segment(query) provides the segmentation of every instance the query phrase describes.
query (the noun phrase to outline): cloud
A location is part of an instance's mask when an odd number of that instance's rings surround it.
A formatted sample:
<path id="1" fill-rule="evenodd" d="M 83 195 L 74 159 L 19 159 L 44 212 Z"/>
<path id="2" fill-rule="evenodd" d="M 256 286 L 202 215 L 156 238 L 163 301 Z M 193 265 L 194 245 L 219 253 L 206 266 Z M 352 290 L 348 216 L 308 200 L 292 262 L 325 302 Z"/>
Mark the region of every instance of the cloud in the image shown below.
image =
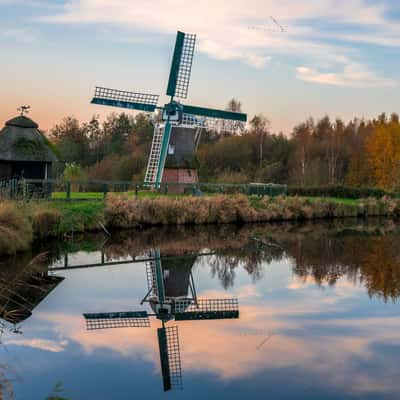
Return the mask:
<path id="1" fill-rule="evenodd" d="M 329 387 L 341 387 L 344 393 L 362 394 L 399 392 L 400 384 L 395 378 L 397 369 L 389 363 L 395 363 L 395 356 L 384 360 L 378 356 L 375 344 L 384 343 L 399 344 L 398 332 L 400 322 L 394 318 L 384 317 L 368 318 L 322 319 L 292 318 L 309 314 L 310 310 L 315 313 L 326 312 L 326 304 L 312 300 L 308 303 L 291 304 L 255 304 L 251 306 L 240 306 L 240 320 L 188 321 L 179 321 L 179 336 L 185 374 L 192 372 L 211 373 L 223 381 L 239 380 L 257 373 L 285 368 L 293 368 L 312 375 Z M 143 360 L 152 363 L 155 371 L 159 371 L 159 362 L 156 323 L 150 328 L 121 328 L 118 332 L 118 340 L 115 340 L 115 329 L 86 332 L 83 317 L 56 313 L 40 313 L 36 315 L 45 323 L 51 323 L 55 331 L 69 342 L 79 343 L 86 354 L 101 350 L 108 349 L 124 357 Z M 225 292 L 219 292 L 218 297 L 223 297 Z"/>
<path id="2" fill-rule="evenodd" d="M 12 339 L 5 342 L 6 345 L 14 345 L 34 348 L 35 349 L 39 349 L 45 351 L 52 352 L 56 352 L 63 352 L 69 341 L 63 340 L 59 342 L 50 340 L 38 339 Z"/>
<path id="3" fill-rule="evenodd" d="M 341 72 L 322 72 L 319 70 L 311 67 L 301 66 L 296 68 L 297 74 L 297 78 L 304 81 L 322 84 L 337 86 L 357 88 L 374 88 L 393 87 L 397 85 L 396 80 L 381 77 L 369 70 L 366 66 L 359 64 L 346 64 Z"/>
<path id="4" fill-rule="evenodd" d="M 37 40 L 38 36 L 38 34 L 37 30 L 30 29 L 24 28 L 12 28 L 8 29 L 6 28 L 4 29 L 0 29 L 0 40 L 9 40 L 20 43 L 26 44 L 31 43 Z"/>
<path id="5" fill-rule="evenodd" d="M 149 2 L 126 0 L 70 0 L 64 4 L 62 11 L 41 19 L 53 23 L 75 23 L 111 25 L 121 27 L 127 36 L 137 36 L 138 32 L 173 35 L 177 29 L 198 33 L 198 50 L 214 58 L 222 60 L 238 60 L 258 68 L 263 68 L 276 56 L 302 57 L 313 60 L 313 65 L 320 67 L 341 62 L 346 70 L 343 75 L 314 76 L 318 73 L 311 74 L 314 82 L 347 86 L 348 82 L 347 76 L 352 73 L 354 65 L 348 64 L 349 57 L 355 50 L 350 46 L 355 40 L 382 44 L 387 43 L 394 44 L 400 41 L 400 30 L 394 22 L 388 21 L 385 17 L 389 7 L 385 3 L 373 4 L 366 0 L 309 0 L 303 3 L 296 0 L 252 0 L 251 4 L 246 0 L 233 0 L 228 4 L 223 0 L 199 0 L 193 3 L 181 0 L 157 0 Z M 368 87 L 387 86 L 392 84 L 370 73 L 370 76 L 357 78 L 356 85 L 366 81 Z M 279 22 L 287 28 L 287 32 L 273 32 L 263 29 L 248 29 L 255 26 L 263 27 L 269 24 L 273 15 Z M 332 39 L 348 42 L 350 47 L 332 43 Z M 328 27 L 334 23 L 338 29 L 332 33 Z M 301 80 L 304 76 L 304 71 L 300 75 Z"/>

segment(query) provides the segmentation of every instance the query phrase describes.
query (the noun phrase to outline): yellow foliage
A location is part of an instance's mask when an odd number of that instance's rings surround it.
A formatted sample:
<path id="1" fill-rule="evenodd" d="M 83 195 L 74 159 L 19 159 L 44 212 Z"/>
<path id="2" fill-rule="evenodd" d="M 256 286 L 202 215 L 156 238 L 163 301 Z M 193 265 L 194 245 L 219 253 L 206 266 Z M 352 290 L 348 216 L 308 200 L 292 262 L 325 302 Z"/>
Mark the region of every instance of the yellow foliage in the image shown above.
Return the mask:
<path id="1" fill-rule="evenodd" d="M 388 124 L 380 124 L 374 127 L 373 133 L 368 139 L 366 145 L 368 163 L 370 164 L 375 182 L 375 183 L 380 189 L 391 190 L 398 188 L 400 175 L 399 171 L 400 167 L 400 125 L 394 121 Z"/>

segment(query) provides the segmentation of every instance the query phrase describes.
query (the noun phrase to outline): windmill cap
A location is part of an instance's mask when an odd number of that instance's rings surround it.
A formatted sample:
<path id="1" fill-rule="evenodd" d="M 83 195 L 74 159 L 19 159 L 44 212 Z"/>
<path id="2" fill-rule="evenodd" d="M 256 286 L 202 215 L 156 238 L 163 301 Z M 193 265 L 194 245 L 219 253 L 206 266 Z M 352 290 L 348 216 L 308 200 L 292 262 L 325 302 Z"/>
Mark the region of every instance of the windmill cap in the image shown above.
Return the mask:
<path id="1" fill-rule="evenodd" d="M 5 126 L 14 126 L 24 128 L 38 128 L 38 124 L 29 118 L 25 116 L 18 116 L 6 122 Z"/>

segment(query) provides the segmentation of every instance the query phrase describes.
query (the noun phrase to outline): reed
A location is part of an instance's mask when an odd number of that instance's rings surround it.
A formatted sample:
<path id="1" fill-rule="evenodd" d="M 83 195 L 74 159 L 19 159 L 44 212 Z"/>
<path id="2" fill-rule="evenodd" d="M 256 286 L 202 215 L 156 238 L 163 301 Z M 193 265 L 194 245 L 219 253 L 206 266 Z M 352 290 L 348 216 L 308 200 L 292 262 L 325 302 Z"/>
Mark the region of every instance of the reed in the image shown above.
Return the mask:
<path id="1" fill-rule="evenodd" d="M 203 197 L 190 197 L 177 199 L 166 197 L 151 199 L 136 199 L 125 196 L 116 196 L 110 195 L 106 203 L 105 211 L 105 219 L 108 226 L 115 228 L 134 228 L 151 225 L 217 224 L 264 222 L 298 220 L 309 220 L 325 218 L 363 217 L 374 216 L 385 216 L 396 217 L 400 216 L 400 201 L 386 197 L 379 199 L 367 199 L 354 203 L 348 203 L 329 200 L 313 200 L 299 197 L 253 198 L 243 195 L 228 196 L 222 195 Z"/>
<path id="2" fill-rule="evenodd" d="M 0 202 L 0 254 L 12 255 L 20 251 L 28 250 L 30 246 L 33 237 L 32 230 L 32 226 L 22 207 L 18 207 L 18 204 L 6 201 Z"/>

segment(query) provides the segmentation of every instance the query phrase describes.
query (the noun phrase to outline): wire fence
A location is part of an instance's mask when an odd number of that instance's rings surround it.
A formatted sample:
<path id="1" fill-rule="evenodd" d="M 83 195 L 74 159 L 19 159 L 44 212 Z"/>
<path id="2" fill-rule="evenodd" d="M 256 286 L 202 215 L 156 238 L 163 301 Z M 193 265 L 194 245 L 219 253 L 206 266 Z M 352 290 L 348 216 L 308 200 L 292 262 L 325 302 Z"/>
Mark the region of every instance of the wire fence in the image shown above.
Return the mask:
<path id="1" fill-rule="evenodd" d="M 100 180 L 82 181 L 76 181 L 28 179 L 20 179 L 15 178 L 6 180 L 0 180 L 0 198 L 6 198 L 17 199 L 26 201 L 33 200 L 54 200 L 58 201 L 99 200 L 104 200 L 109 193 L 122 194 L 138 197 L 155 197 L 160 195 L 183 196 L 188 195 L 197 196 L 219 194 L 240 194 L 262 196 L 275 196 L 287 194 L 287 186 L 283 185 L 268 183 L 269 184 L 255 183 L 244 184 L 210 183 L 161 183 L 157 189 L 149 188 L 147 184 L 127 181 L 104 181 Z"/>

